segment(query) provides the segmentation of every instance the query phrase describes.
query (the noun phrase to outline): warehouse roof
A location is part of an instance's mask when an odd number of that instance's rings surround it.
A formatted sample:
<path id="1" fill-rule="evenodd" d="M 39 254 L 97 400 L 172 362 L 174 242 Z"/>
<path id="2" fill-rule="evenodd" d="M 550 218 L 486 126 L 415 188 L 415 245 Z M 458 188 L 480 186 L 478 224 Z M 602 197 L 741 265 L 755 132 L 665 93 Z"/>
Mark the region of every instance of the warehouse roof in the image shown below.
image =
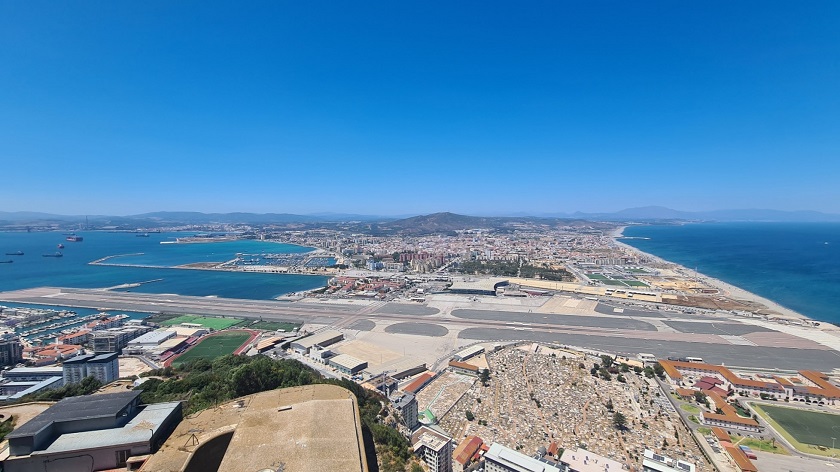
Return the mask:
<path id="1" fill-rule="evenodd" d="M 141 391 L 129 391 L 108 394 L 88 395 L 66 398 L 53 405 L 49 408 L 8 435 L 8 439 L 31 436 L 55 423 L 75 421 L 96 418 L 115 417 L 140 395 Z"/>

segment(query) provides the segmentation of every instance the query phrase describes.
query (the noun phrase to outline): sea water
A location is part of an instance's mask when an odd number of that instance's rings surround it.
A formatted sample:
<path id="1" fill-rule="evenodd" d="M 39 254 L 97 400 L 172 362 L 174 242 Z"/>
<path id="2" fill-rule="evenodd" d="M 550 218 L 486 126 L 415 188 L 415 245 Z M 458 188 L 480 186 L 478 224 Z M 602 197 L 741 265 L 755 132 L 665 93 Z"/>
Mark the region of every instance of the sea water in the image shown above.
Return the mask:
<path id="1" fill-rule="evenodd" d="M 704 223 L 666 226 L 630 226 L 624 230 L 625 237 L 650 239 L 623 239 L 622 242 L 654 255 L 747 290 L 816 320 L 840 324 L 840 223 Z"/>
<path id="2" fill-rule="evenodd" d="M 96 231 L 86 231 L 76 233 L 85 239 L 81 242 L 66 241 L 66 235 L 59 232 L 0 232 L 0 260 L 14 260 L 0 265 L 0 291 L 46 286 L 81 288 L 105 288 L 124 284 L 154 281 L 129 289 L 139 292 L 254 299 L 270 299 L 287 293 L 312 289 L 325 285 L 327 277 L 290 274 L 267 274 L 179 269 L 169 267 L 198 262 L 223 262 L 233 259 L 237 253 L 302 253 L 313 249 L 295 245 L 251 240 L 199 243 L 160 244 L 174 241 L 176 237 L 190 237 L 193 233 L 150 233 L 148 237 L 138 237 L 133 233 L 115 233 Z M 126 267 L 90 265 L 93 261 L 115 255 L 123 256 L 109 259 L 106 263 L 133 265 Z M 64 257 L 42 257 L 60 251 Z M 24 251 L 24 256 L 5 255 L 17 251 Z M 156 267 L 137 267 L 145 265 Z"/>

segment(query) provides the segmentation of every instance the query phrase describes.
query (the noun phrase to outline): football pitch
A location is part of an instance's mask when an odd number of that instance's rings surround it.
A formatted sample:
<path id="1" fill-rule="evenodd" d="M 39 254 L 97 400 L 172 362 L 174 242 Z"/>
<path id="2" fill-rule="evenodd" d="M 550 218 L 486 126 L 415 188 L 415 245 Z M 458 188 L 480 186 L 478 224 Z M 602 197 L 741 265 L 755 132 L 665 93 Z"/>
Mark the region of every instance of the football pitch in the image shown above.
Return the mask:
<path id="1" fill-rule="evenodd" d="M 201 326 L 215 330 L 221 330 L 241 323 L 244 320 L 240 318 L 228 318 L 206 317 L 191 315 L 183 315 L 162 322 L 159 324 L 166 326 L 172 326 L 179 325 L 183 323 L 192 323 L 201 325 Z"/>
<path id="2" fill-rule="evenodd" d="M 243 331 L 234 331 L 208 336 L 201 340 L 193 347 L 173 361 L 173 367 L 177 367 L 188 362 L 198 359 L 206 359 L 211 361 L 216 358 L 232 353 L 250 338 L 251 334 Z"/>
<path id="3" fill-rule="evenodd" d="M 797 442 L 803 445 L 814 445 L 832 448 L 832 437 L 840 439 L 840 415 L 830 414 L 807 410 L 773 406 L 764 404 L 759 405 L 753 404 L 754 408 L 766 418 L 770 419 L 777 426 L 782 429 L 781 433 L 791 437 Z"/>

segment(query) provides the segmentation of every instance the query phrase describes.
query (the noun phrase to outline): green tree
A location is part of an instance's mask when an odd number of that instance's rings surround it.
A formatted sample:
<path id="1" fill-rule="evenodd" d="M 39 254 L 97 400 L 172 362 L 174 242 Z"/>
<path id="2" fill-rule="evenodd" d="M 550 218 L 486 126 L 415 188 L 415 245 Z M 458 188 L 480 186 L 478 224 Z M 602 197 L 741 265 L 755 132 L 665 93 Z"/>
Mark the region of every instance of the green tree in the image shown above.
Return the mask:
<path id="1" fill-rule="evenodd" d="M 490 374 L 489 369 L 486 368 L 481 370 L 479 378 L 483 386 L 488 386 L 490 378 Z"/>
<path id="2" fill-rule="evenodd" d="M 663 378 L 664 378 L 664 373 L 665 373 L 664 369 L 661 364 L 658 363 L 654 364 L 653 371 L 658 377 Z"/>
<path id="3" fill-rule="evenodd" d="M 472 421 L 474 420 L 474 416 L 472 412 L 468 410 L 464 412 L 466 413 L 465 414 L 466 418 L 468 421 Z"/>
<path id="4" fill-rule="evenodd" d="M 617 429 L 622 430 L 626 428 L 627 420 L 625 416 L 620 412 L 615 412 L 612 420 L 614 425 Z"/>
<path id="5" fill-rule="evenodd" d="M 611 367 L 614 361 L 613 357 L 605 354 L 600 356 L 603 366 L 607 369 Z"/>

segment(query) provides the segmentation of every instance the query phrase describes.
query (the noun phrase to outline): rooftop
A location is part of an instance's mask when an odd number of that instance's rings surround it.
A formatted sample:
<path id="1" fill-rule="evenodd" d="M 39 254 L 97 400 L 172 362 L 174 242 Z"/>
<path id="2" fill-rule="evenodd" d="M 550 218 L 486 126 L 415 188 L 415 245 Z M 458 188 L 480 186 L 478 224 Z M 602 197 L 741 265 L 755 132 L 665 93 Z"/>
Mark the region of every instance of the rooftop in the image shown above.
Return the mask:
<path id="1" fill-rule="evenodd" d="M 332 385 L 307 385 L 264 392 L 241 398 L 201 412 L 184 419 L 161 448 L 140 470 L 145 471 L 184 470 L 191 458 L 202 455 L 202 446 L 225 434 L 232 435 L 218 470 L 277 470 L 278 464 L 283 463 L 285 472 L 320 470 L 352 471 L 368 472 L 361 430 L 361 425 L 355 398 L 348 390 Z"/>
<path id="2" fill-rule="evenodd" d="M 114 417 L 140 395 L 141 391 L 128 391 L 118 393 L 95 395 L 89 395 L 67 398 L 63 399 L 46 410 L 8 435 L 8 439 L 31 436 L 35 434 L 54 423 L 97 418 Z"/>
<path id="3" fill-rule="evenodd" d="M 623 465 L 617 461 L 595 454 L 584 449 L 576 449 L 578 450 L 566 449 L 561 457 L 561 462 L 568 464 L 575 470 L 582 472 L 618 472 L 623 470 Z"/>
<path id="4" fill-rule="evenodd" d="M 116 445 L 136 443 L 148 443 L 153 435 L 173 412 L 180 407 L 180 402 L 170 402 L 149 405 L 145 406 L 133 419 L 122 428 L 118 428 L 62 434 L 47 449 L 40 451 L 34 451 L 31 455 L 46 454 L 102 448 Z"/>
<path id="5" fill-rule="evenodd" d="M 503 446 L 497 443 L 493 443 L 485 454 L 485 458 L 504 465 L 518 472 L 559 472 L 560 469 L 556 467 Z M 587 469 L 580 472 L 590 472 Z M 602 468 L 599 472 L 603 472 Z"/>

